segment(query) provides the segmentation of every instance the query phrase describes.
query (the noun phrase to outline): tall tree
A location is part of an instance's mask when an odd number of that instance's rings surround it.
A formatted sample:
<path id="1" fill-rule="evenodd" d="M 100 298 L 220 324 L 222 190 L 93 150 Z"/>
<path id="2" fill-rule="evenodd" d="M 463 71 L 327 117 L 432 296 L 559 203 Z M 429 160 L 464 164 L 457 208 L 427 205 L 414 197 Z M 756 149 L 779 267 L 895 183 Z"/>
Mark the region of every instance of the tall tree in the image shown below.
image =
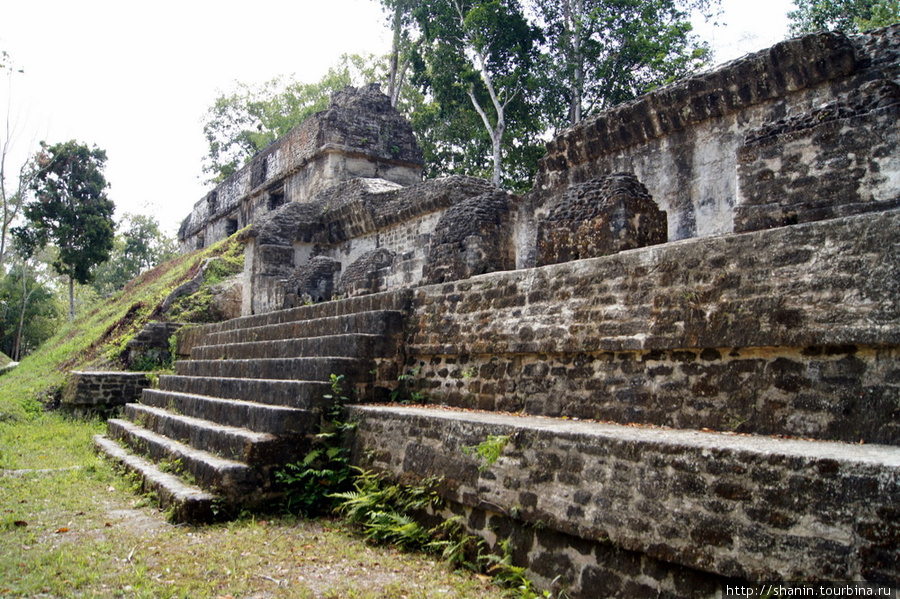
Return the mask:
<path id="1" fill-rule="evenodd" d="M 406 83 L 407 75 L 413 53 L 419 42 L 413 40 L 410 34 L 412 23 L 411 15 L 415 0 L 383 0 L 384 5 L 390 16 L 390 23 L 392 34 L 392 48 L 389 56 L 387 93 L 391 100 L 391 106 L 398 108 L 402 91 Z"/>
<path id="2" fill-rule="evenodd" d="M 504 151 L 510 142 L 507 130 L 512 120 L 518 129 L 528 120 L 535 135 L 539 127 L 533 118 L 539 113 L 533 104 L 535 84 L 532 74 L 540 38 L 540 31 L 528 22 L 517 0 L 422 0 L 412 12 L 422 35 L 416 80 L 425 86 L 446 115 L 474 110 L 490 143 L 491 181 L 499 187 L 503 179 Z"/>
<path id="3" fill-rule="evenodd" d="M 51 146 L 41 141 L 41 149 L 35 158 L 38 171 L 30 186 L 36 197 L 24 205 L 25 225 L 12 230 L 25 258 L 51 243 L 57 247 L 58 254 L 52 265 L 59 274 L 69 277 L 69 318 L 74 321 L 74 283 L 87 284 L 92 280 L 92 268 L 108 259 L 113 246 L 114 232 L 113 213 L 115 204 L 105 195 L 108 185 L 102 172 L 106 159 L 105 152 L 96 147 L 90 148 L 73 140 Z"/>
<path id="4" fill-rule="evenodd" d="M 838 30 L 851 33 L 900 22 L 900 2 L 896 0 L 793 0 L 796 10 L 789 12 L 788 16 L 791 21 L 790 29 L 792 34 L 797 35 L 822 30 Z"/>
<path id="5" fill-rule="evenodd" d="M 544 105 L 554 125 L 559 128 L 576 124 L 589 114 L 631 99 L 655 87 L 683 76 L 703 66 L 709 57 L 709 49 L 693 37 L 690 19 L 693 10 L 709 17 L 720 0 L 531 0 L 533 11 L 544 26 L 547 43 L 542 71 L 548 75 L 544 87 L 546 97 Z"/>

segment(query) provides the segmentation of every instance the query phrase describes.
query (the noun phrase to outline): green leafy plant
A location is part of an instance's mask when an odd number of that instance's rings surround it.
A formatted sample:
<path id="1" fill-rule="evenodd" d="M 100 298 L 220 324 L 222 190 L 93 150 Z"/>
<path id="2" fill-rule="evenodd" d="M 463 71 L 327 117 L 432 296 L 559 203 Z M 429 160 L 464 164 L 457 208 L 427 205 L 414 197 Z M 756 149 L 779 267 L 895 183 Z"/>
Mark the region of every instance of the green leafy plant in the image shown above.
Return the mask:
<path id="1" fill-rule="evenodd" d="M 475 454 L 481 462 L 478 469 L 483 472 L 490 468 L 499 458 L 503 450 L 509 442 L 511 437 L 508 435 L 489 435 L 487 439 L 477 445 L 463 447 L 463 452 L 467 455 Z"/>
<path id="2" fill-rule="evenodd" d="M 285 495 L 285 508 L 292 513 L 298 513 L 308 517 L 329 513 L 338 505 L 337 494 L 352 488 L 353 476 L 349 451 L 344 442 L 344 436 L 355 427 L 342 421 L 343 406 L 348 400 L 343 391 L 344 375 L 331 374 L 331 392 L 323 396 L 327 401 L 319 427 L 319 433 L 314 436 L 312 448 L 300 462 L 287 465 L 276 474 L 276 480 L 282 485 Z"/>
<path id="3" fill-rule="evenodd" d="M 420 367 L 416 367 L 397 377 L 398 385 L 390 394 L 391 401 L 404 404 L 419 403 L 425 403 L 426 399 L 424 393 L 417 389 L 418 385 L 418 376 L 420 372 Z"/>
<path id="4" fill-rule="evenodd" d="M 415 521 L 414 514 L 430 507 L 439 507 L 441 500 L 435 489 L 438 479 L 427 479 L 418 485 L 401 485 L 390 481 L 378 473 L 361 471 L 354 481 L 354 490 L 334 494 L 333 498 L 339 501 L 337 511 L 347 517 L 350 522 L 358 525 L 366 538 L 373 542 L 393 544 L 408 549 L 424 549 L 432 539 L 432 532 Z"/>

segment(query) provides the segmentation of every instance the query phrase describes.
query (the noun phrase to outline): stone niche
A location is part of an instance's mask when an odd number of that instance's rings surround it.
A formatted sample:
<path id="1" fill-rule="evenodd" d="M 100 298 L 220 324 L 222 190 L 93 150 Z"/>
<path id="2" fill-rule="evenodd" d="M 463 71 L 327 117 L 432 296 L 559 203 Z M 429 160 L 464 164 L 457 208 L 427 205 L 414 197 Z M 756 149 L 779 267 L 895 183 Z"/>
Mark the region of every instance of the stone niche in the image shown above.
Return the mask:
<path id="1" fill-rule="evenodd" d="M 316 256 L 296 269 L 295 274 L 286 281 L 284 308 L 289 308 L 312 302 L 319 302 L 331 300 L 335 294 L 335 284 L 336 274 L 341 271 L 341 262 L 325 256 Z"/>
<path id="2" fill-rule="evenodd" d="M 545 218 L 540 220 L 537 230 L 537 266 L 559 263 L 614 254 L 621 251 L 667 242 L 667 217 L 665 211 L 660 210 L 644 186 L 631 173 L 617 173 L 572 186 L 551 206 Z"/>
<path id="3" fill-rule="evenodd" d="M 441 218 L 436 228 L 426 265 L 423 270 L 424 283 L 438 283 L 469 278 L 476 275 L 503 270 L 515 269 L 515 250 L 512 244 L 510 210 L 515 204 L 515 196 L 502 191 L 496 191 L 470 198 L 450 208 Z"/>

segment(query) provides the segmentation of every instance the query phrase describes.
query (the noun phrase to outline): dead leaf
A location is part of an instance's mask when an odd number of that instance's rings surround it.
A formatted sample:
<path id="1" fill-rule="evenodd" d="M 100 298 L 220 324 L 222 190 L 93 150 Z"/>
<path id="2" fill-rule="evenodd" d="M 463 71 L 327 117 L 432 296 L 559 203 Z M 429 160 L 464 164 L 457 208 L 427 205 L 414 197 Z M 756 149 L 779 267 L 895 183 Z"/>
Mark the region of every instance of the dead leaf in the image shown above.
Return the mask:
<path id="1" fill-rule="evenodd" d="M 27 527 L 29 523 L 23 520 L 18 520 L 13 522 L 14 526 L 19 527 Z"/>
<path id="2" fill-rule="evenodd" d="M 58 534 L 70 532 L 68 527 L 61 527 L 55 531 Z"/>

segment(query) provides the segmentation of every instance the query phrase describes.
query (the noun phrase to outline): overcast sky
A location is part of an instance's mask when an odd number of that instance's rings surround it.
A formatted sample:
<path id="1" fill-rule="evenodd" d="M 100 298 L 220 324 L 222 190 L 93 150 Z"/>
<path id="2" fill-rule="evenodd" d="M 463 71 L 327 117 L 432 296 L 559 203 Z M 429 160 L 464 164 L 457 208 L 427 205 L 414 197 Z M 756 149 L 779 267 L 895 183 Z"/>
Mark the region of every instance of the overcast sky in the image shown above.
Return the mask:
<path id="1" fill-rule="evenodd" d="M 152 3 L 94 0 L 0 0 L 0 49 L 8 52 L 14 64 L 24 70 L 0 81 L 0 109 L 10 105 L 10 121 L 15 128 L 13 164 L 20 162 L 43 140 L 52 143 L 74 139 L 106 149 L 108 157 L 106 174 L 118 215 L 124 212 L 153 214 L 172 235 L 195 202 L 205 194 L 200 162 L 207 149 L 200 122 L 219 92 L 230 90 L 234 82 L 260 83 L 281 75 L 311 82 L 319 79 L 344 53 L 386 53 L 390 47 L 386 23 L 378 0 L 248 0 L 241 2 L 202 0 L 158 0 Z M 786 36 L 790 0 L 723 0 L 722 26 L 698 25 L 698 32 L 714 46 L 718 63 L 773 44 Z"/>

